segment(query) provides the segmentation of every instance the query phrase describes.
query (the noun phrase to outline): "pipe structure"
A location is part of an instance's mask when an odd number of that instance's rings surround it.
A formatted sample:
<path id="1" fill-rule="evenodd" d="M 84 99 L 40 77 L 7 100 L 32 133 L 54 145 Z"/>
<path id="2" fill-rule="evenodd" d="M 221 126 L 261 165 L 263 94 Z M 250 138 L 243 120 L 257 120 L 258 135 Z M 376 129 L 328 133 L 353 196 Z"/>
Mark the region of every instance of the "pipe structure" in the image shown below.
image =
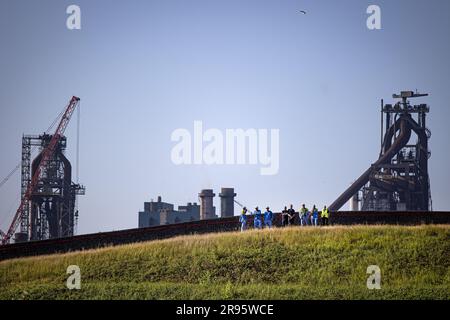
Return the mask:
<path id="1" fill-rule="evenodd" d="M 428 137 L 426 133 L 425 120 L 424 116 L 422 120 L 422 125 L 417 124 L 416 122 L 411 119 L 407 119 L 410 125 L 412 130 L 417 134 L 418 138 L 418 143 L 420 147 L 419 152 L 419 166 L 422 170 L 421 175 L 423 177 L 427 177 L 426 180 L 428 181 L 421 181 L 423 201 L 424 206 L 427 210 L 430 206 L 430 201 L 428 192 L 429 188 L 428 167 Z"/>
<path id="2" fill-rule="evenodd" d="M 385 146 L 385 151 L 373 165 L 369 168 L 343 193 L 329 206 L 329 211 L 337 211 L 355 194 L 368 182 L 374 167 L 379 165 L 388 163 L 408 142 L 411 136 L 411 129 L 409 119 L 412 117 L 408 114 L 403 114 L 389 130 L 386 135 Z M 391 141 L 386 141 L 392 139 L 392 137 L 399 128 L 400 134 L 395 140 L 391 146 Z M 391 128 L 395 127 L 395 129 Z"/>

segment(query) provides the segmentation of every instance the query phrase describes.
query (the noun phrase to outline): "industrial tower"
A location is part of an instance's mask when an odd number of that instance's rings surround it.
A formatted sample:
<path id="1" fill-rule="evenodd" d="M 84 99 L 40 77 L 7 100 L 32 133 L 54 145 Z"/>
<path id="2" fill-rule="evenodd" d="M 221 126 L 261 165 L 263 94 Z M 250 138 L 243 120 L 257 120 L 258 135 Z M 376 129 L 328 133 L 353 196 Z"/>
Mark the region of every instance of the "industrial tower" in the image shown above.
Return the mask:
<path id="1" fill-rule="evenodd" d="M 61 117 L 59 124 L 53 135 L 45 134 L 37 136 L 25 135 L 22 140 L 21 185 L 21 201 L 7 232 L 2 234 L 2 244 L 8 244 L 15 232 L 15 242 L 21 242 L 73 236 L 78 214 L 76 207 L 76 197 L 85 193 L 85 187 L 72 182 L 72 166 L 64 154 L 67 140 L 63 134 L 80 99 L 73 96 Z M 32 147 L 38 147 L 40 152 L 32 162 L 31 155 Z"/>
<path id="2" fill-rule="evenodd" d="M 72 183 L 72 167 L 70 162 L 64 155 L 67 143 L 66 137 L 62 136 L 57 144 L 53 154 L 48 161 L 46 161 L 40 173 L 38 183 L 31 196 L 31 200 L 25 204 L 21 218 L 20 225 L 20 232 L 15 233 L 15 242 L 23 242 L 29 240 L 40 240 L 70 236 L 74 236 L 74 229 L 77 221 L 78 213 L 75 209 L 76 200 L 76 196 L 85 194 L 85 188 L 78 184 Z M 22 145 L 21 188 L 22 199 L 23 198 L 33 175 L 37 172 L 37 167 L 42 159 L 43 152 L 47 147 L 52 139 L 52 135 L 44 134 L 37 136 L 27 135 L 23 136 Z M 38 147 L 41 151 L 31 163 L 31 148 L 34 146 Z"/>
<path id="3" fill-rule="evenodd" d="M 430 186 L 428 171 L 428 160 L 431 154 L 428 149 L 428 139 L 432 136 L 426 125 L 426 116 L 430 110 L 427 104 L 411 105 L 408 99 L 428 96 L 428 94 L 422 94 L 409 91 L 404 91 L 399 94 L 394 94 L 393 99 L 401 99 L 393 105 L 381 103 L 381 130 L 383 137 L 379 159 L 368 169 L 338 198 L 328 208 L 333 211 L 339 210 L 346 202 L 352 198 L 354 210 L 358 210 L 358 201 L 362 211 L 428 211 L 432 209 Z M 413 133 L 417 136 L 416 140 L 411 139 Z"/>

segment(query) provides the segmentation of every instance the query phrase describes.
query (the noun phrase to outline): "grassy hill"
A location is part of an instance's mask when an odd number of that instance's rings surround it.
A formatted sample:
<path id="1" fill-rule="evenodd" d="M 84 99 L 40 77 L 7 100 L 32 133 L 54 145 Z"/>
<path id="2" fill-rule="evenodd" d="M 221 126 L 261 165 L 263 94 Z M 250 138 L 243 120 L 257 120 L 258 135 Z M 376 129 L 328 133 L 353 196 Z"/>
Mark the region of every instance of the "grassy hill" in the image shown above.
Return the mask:
<path id="1" fill-rule="evenodd" d="M 0 262 L 0 299 L 235 299 L 450 299 L 450 225 L 405 227 L 401 226 L 370 226 L 280 229 L 179 237 L 171 239 L 57 255 L 17 259 Z M 66 285 L 66 270 L 69 265 L 78 265 L 81 270 L 81 290 L 67 290 Z M 368 276 L 366 270 L 369 265 L 378 265 L 382 271 L 381 290 L 367 290 L 366 283 Z"/>

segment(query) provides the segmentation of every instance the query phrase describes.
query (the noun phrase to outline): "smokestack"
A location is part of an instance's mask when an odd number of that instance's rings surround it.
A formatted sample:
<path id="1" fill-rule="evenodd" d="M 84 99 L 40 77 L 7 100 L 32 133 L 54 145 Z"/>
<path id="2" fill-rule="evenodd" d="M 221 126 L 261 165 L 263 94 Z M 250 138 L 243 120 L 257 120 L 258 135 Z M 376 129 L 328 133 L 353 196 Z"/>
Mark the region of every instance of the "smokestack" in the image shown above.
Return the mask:
<path id="1" fill-rule="evenodd" d="M 222 188 L 220 193 L 219 196 L 221 199 L 221 216 L 222 218 L 227 217 L 233 217 L 234 215 L 234 197 L 238 194 L 234 193 L 234 188 Z"/>
<path id="2" fill-rule="evenodd" d="M 212 219 L 216 218 L 215 213 L 215 211 L 213 205 L 213 199 L 215 195 L 212 189 L 203 189 L 200 194 L 199 192 L 200 204 L 200 220 L 211 219 Z"/>

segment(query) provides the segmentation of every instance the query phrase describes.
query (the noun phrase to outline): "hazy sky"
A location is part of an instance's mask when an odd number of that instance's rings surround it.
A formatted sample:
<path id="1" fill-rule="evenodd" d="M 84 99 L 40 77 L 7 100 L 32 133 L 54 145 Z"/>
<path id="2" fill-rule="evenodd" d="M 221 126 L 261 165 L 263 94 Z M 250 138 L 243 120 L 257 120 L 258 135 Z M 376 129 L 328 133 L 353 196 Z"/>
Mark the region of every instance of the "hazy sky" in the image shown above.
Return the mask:
<path id="1" fill-rule="evenodd" d="M 391 102 L 391 94 L 408 89 L 430 93 L 430 97 L 413 101 L 430 103 L 431 109 L 427 126 L 432 130 L 430 172 L 434 210 L 450 210 L 449 130 L 450 72 L 450 1 L 392 1 L 210 0 L 108 1 L 42 1 L 0 0 L 0 180 L 20 161 L 21 134 L 38 134 L 45 130 L 73 95 L 81 96 L 80 182 L 87 187 L 86 196 L 80 198 L 80 216 L 78 232 L 83 233 L 137 227 L 138 211 L 143 209 L 143 202 L 159 196 L 177 205 L 197 201 L 198 191 L 205 188 L 235 187 L 240 202 L 252 207 L 271 205 L 276 211 L 286 204 L 329 204 L 378 157 L 380 142 L 380 99 Z M 194 120 L 202 120 L 204 127 L 221 129 L 248 128 L 280 129 L 280 169 L 276 176 L 260 176 L 259 166 L 174 166 L 170 157 L 172 146 L 170 135 L 177 127 L 193 131 Z M 6 230 L 19 202 L 20 175 L 16 174 L 0 191 L 0 229 Z M 366 9 L 371 3 L 381 6 L 382 30 L 368 30 Z M 72 3 L 81 7 L 81 30 L 68 30 L 66 9 Z M 68 156 L 75 166 L 75 117 L 68 128 Z"/>

